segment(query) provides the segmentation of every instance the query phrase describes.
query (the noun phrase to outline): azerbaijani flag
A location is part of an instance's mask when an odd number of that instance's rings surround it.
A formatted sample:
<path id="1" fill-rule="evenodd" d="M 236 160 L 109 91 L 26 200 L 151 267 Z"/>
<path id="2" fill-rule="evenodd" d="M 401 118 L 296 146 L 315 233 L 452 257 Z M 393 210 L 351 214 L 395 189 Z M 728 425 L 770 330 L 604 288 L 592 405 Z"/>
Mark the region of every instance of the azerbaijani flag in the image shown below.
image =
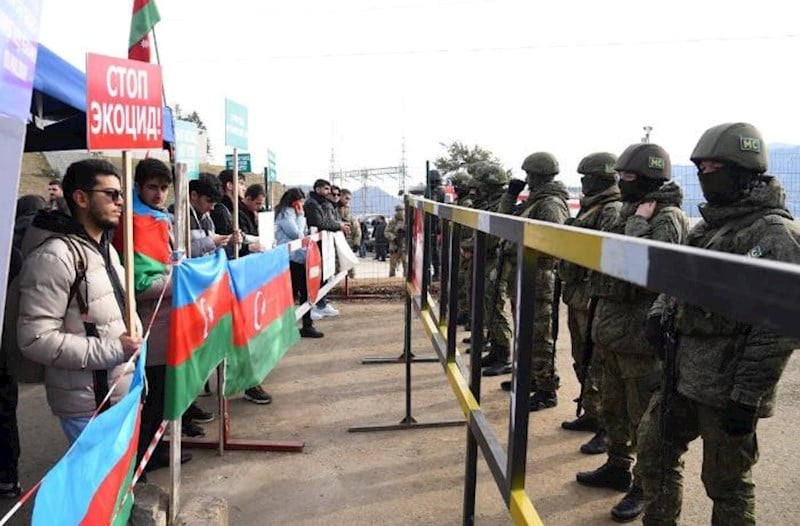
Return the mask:
<path id="1" fill-rule="evenodd" d="M 171 221 L 170 215 L 163 211 L 155 209 L 142 202 L 137 192 L 133 191 L 133 238 L 134 260 L 134 287 L 137 294 L 147 290 L 153 282 L 165 275 L 168 271 L 167 267 L 171 257 L 170 233 Z M 122 233 L 122 228 L 117 230 Z"/>
<path id="2" fill-rule="evenodd" d="M 157 22 L 161 20 L 154 0 L 134 0 L 133 7 L 129 38 L 129 47 L 128 58 L 132 60 L 137 60 L 146 62 L 150 62 L 150 45 L 149 34 Z"/>
<path id="3" fill-rule="evenodd" d="M 133 493 L 129 491 L 134 472 L 138 441 L 147 344 L 143 344 L 136 366 L 128 394 L 118 402 L 89 422 L 85 429 L 65 455 L 46 475 L 36 497 L 32 519 L 32 525 L 60 526 L 110 524 L 122 526 L 127 524 L 133 503 Z"/>
<path id="4" fill-rule="evenodd" d="M 172 283 L 172 296 L 173 304 L 170 323 L 170 342 L 167 357 L 165 411 L 165 419 L 177 420 L 203 389 L 204 384 L 214 369 L 228 354 L 232 344 L 232 292 L 227 268 L 227 260 L 223 249 L 219 249 L 215 254 L 203 257 L 183 260 L 173 268 Z"/>
<path id="5" fill-rule="evenodd" d="M 235 299 L 233 310 L 233 348 L 227 356 L 225 395 L 230 396 L 261 383 L 266 376 L 286 353 L 300 338 L 296 323 L 294 303 L 289 266 L 289 252 L 286 244 L 266 252 L 251 254 L 228 263 Z"/>

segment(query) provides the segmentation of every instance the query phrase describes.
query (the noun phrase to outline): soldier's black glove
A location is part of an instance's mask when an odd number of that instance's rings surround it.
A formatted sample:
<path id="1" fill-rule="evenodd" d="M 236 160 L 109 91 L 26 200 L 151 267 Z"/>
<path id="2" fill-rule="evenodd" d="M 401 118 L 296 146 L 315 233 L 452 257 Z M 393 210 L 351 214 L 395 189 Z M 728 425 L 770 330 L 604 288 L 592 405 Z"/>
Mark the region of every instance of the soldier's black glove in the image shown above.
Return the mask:
<path id="1" fill-rule="evenodd" d="M 736 436 L 742 436 L 754 432 L 756 424 L 758 408 L 738 403 L 729 399 L 725 412 L 723 424 L 725 430 L 729 435 Z"/>
<path id="2" fill-rule="evenodd" d="M 648 317 L 645 323 L 645 338 L 658 352 L 660 358 L 663 362 L 664 356 L 664 349 L 666 342 L 666 337 L 664 329 L 661 323 L 661 316 L 658 315 Z"/>
<path id="3" fill-rule="evenodd" d="M 508 185 L 507 194 L 513 197 L 518 196 L 526 185 L 526 181 L 517 179 L 511 179 Z"/>

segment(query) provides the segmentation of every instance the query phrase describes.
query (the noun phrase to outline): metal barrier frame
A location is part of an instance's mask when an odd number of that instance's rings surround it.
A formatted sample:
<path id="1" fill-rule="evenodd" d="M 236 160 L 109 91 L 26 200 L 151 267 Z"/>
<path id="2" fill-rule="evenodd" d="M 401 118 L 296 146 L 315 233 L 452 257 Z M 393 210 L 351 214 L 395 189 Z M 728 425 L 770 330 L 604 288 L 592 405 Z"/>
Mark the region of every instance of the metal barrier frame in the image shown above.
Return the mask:
<path id="1" fill-rule="evenodd" d="M 409 255 L 406 277 L 406 302 L 414 306 L 433 345 L 462 410 L 468 421 L 463 512 L 463 525 L 474 525 L 477 454 L 480 448 L 515 524 L 542 525 L 541 520 L 525 490 L 529 411 L 531 351 L 532 347 L 536 265 L 539 252 L 669 295 L 744 322 L 766 327 L 791 337 L 800 337 L 800 266 L 616 235 L 449 205 L 414 196 L 406 196 L 406 214 Z M 517 289 L 511 399 L 508 432 L 508 451 L 502 449 L 480 406 L 481 352 L 483 345 L 483 308 L 486 274 L 486 235 L 491 235 L 517 244 L 516 285 Z M 468 383 L 456 344 L 456 316 L 449 316 L 457 307 L 457 288 L 460 258 L 458 241 L 463 227 L 474 229 L 473 273 L 471 315 L 471 364 Z M 439 217 L 443 232 L 441 285 L 438 304 L 429 294 L 430 275 L 431 219 Z M 412 209 L 421 209 L 424 218 L 423 263 L 422 282 L 419 290 L 413 285 L 412 236 L 415 218 Z M 410 317 L 406 315 L 406 334 L 410 340 Z M 407 370 L 407 390 L 410 391 L 410 361 Z"/>

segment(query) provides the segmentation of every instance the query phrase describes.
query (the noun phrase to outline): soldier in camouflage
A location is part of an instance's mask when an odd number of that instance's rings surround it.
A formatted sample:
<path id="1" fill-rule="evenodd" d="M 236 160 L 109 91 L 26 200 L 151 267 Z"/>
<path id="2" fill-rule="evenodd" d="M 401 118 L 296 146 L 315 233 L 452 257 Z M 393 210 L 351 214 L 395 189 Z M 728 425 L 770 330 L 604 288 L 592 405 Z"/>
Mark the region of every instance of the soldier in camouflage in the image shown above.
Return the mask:
<path id="1" fill-rule="evenodd" d="M 469 299 L 471 290 L 471 267 L 467 258 L 461 258 L 460 263 L 458 279 L 457 302 L 457 324 L 462 325 L 469 324 L 470 318 L 470 303 Z M 456 192 L 456 198 L 455 205 L 470 208 L 473 206 L 473 202 L 474 194 L 469 193 L 472 185 L 472 179 L 468 172 L 464 169 L 459 169 L 449 174 L 450 181 Z M 462 226 L 461 233 L 460 243 L 469 239 L 471 235 L 468 228 Z"/>
<path id="2" fill-rule="evenodd" d="M 395 215 L 389 222 L 385 232 L 385 236 L 389 242 L 390 262 L 389 277 L 394 277 L 396 274 L 396 269 L 398 265 L 402 265 L 405 260 L 405 218 L 403 205 L 398 204 L 395 208 Z"/>
<path id="3" fill-rule="evenodd" d="M 552 319 L 556 275 L 554 258 L 539 253 L 537 261 L 538 267 L 536 276 L 533 341 L 532 358 L 532 385 L 535 389 L 529 403 L 530 411 L 537 411 L 556 406 L 559 382 L 555 364 Z M 545 152 L 537 152 L 526 157 L 521 168 L 525 171 L 529 194 L 525 203 L 515 204 L 525 184 L 522 180 L 512 180 L 498 207 L 498 212 L 552 223 L 563 224 L 569 216 L 567 200 L 569 196 L 567 189 L 561 181 L 556 181 L 555 177 L 559 172 L 558 162 L 552 154 Z M 516 301 L 516 247 L 512 244 L 505 244 L 507 266 L 502 276 L 511 295 L 512 308 Z"/>
<path id="4" fill-rule="evenodd" d="M 635 459 L 637 429 L 653 393 L 659 385 L 661 369 L 656 350 L 644 337 L 645 321 L 656 294 L 636 285 L 594 272 L 589 283 L 589 295 L 598 299 L 592 332 L 596 355 L 601 355 L 603 364 L 601 389 L 602 419 L 607 432 L 608 460 L 595 471 L 579 472 L 576 478 L 583 485 L 609 488 L 627 493 L 611 511 L 612 518 L 619 521 L 633 520 L 643 510 L 643 495 L 638 464 L 630 471 Z M 618 234 L 670 243 L 682 243 L 688 232 L 688 220 L 681 209 L 682 191 L 676 183 L 670 182 L 671 166 L 667 152 L 656 144 L 640 143 L 629 146 L 620 156 L 615 167 L 620 177 L 619 185 L 623 204 L 618 219 L 605 230 Z"/>
<path id="5" fill-rule="evenodd" d="M 677 391 L 670 396 L 668 407 L 662 408 L 664 398 L 660 393 L 653 397 L 641 424 L 639 438 L 640 473 L 647 503 L 644 518 L 644 525 L 676 525 L 680 516 L 682 500 L 682 457 L 691 442 L 700 436 L 703 440 L 702 480 L 708 495 L 713 501 L 712 525 L 756 525 L 752 468 L 758 457 L 756 430 L 758 418 L 770 417 L 773 412 L 776 386 L 792 351 L 799 343 L 761 327 L 750 326 L 690 304 L 678 303 L 674 324 L 678 337 L 676 349 L 677 369 Z M 800 263 L 800 229 L 785 206 L 785 194 L 777 179 L 767 175 L 767 150 L 759 131 L 748 123 L 731 123 L 712 127 L 702 135 L 691 156 L 698 169 L 700 185 L 707 202 L 700 205 L 701 220 L 688 235 L 688 246 L 792 263 Z M 662 295 L 654 306 L 648 321 L 648 336 L 657 343 L 664 305 L 674 304 Z M 667 429 L 662 429 L 662 409 L 666 409 Z"/>
<path id="6" fill-rule="evenodd" d="M 581 207 L 577 217 L 567 219 L 567 225 L 595 230 L 607 230 L 617 221 L 621 206 L 621 196 L 616 177 L 615 166 L 617 158 L 613 153 L 599 152 L 585 156 L 580 162 L 577 171 L 583 176 L 581 180 L 583 197 L 580 202 Z M 580 371 L 584 370 L 584 356 L 589 317 L 588 307 L 590 299 L 588 288 L 589 270 L 563 259 L 558 265 L 558 276 L 563 281 L 562 298 L 568 309 L 568 319 L 574 368 L 580 379 Z M 605 454 L 605 430 L 602 425 L 600 387 L 602 375 L 602 357 L 593 353 L 584 382 L 582 404 L 584 411 L 577 419 L 561 423 L 563 429 L 578 431 L 594 431 L 595 434 L 589 442 L 581 446 L 580 451 L 586 454 Z"/>
<path id="7" fill-rule="evenodd" d="M 341 193 L 340 200 L 337 205 L 342 221 L 350 225 L 350 232 L 346 236 L 349 245 L 353 250 L 357 252 L 361 243 L 362 234 L 359 220 L 353 215 L 351 210 L 352 192 L 347 189 L 341 189 L 340 192 Z M 355 278 L 355 269 L 351 268 L 348 272 L 348 278 Z"/>
<path id="8" fill-rule="evenodd" d="M 499 264 L 497 249 L 499 245 L 499 238 L 488 234 L 486 242 L 486 260 L 485 264 L 486 284 L 486 297 L 490 300 L 484 300 L 484 318 L 486 333 L 486 341 L 489 347 L 489 353 L 481 359 L 481 364 L 484 368 L 483 375 L 492 376 L 496 370 L 504 368 L 510 361 L 511 329 L 503 313 L 506 299 L 505 282 L 497 277 Z M 494 211 L 498 205 L 503 194 L 503 187 L 509 181 L 506 173 L 498 164 L 482 163 L 472 167 L 479 194 L 473 205 L 475 209 Z M 474 240 L 470 239 L 467 243 L 462 244 L 465 256 L 471 259 L 471 252 Z"/>

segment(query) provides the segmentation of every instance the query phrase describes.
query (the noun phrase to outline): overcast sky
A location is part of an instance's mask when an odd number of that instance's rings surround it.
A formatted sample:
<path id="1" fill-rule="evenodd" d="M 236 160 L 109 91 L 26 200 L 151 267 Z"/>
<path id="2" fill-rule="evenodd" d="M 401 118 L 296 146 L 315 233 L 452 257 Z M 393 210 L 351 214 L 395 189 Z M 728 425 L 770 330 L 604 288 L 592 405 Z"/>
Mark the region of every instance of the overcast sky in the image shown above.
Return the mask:
<path id="1" fill-rule="evenodd" d="M 264 166 L 267 146 L 276 152 L 279 180 L 289 184 L 307 183 L 327 174 L 333 146 L 338 169 L 399 165 L 403 134 L 411 178 L 421 181 L 425 161 L 443 153 L 439 143 L 456 140 L 489 148 L 520 176 L 519 166 L 526 155 L 542 149 L 555 153 L 567 182 L 576 182 L 575 167 L 582 156 L 593 151 L 621 152 L 628 144 L 639 141 L 645 125 L 653 126 L 651 140 L 666 148 L 675 163 L 685 163 L 698 137 L 707 127 L 722 122 L 744 120 L 759 126 L 767 141 L 800 144 L 797 61 L 800 54 L 799 6 L 789 1 L 582 1 L 542 2 L 506 0 L 342 0 L 336 1 L 156 0 L 162 19 L 156 30 L 168 102 L 198 112 L 207 125 L 218 161 L 228 149 L 223 145 L 224 97 L 229 97 L 249 107 L 251 151 L 255 167 Z M 44 0 L 40 41 L 84 71 L 85 52 L 126 57 L 132 0 Z"/>

